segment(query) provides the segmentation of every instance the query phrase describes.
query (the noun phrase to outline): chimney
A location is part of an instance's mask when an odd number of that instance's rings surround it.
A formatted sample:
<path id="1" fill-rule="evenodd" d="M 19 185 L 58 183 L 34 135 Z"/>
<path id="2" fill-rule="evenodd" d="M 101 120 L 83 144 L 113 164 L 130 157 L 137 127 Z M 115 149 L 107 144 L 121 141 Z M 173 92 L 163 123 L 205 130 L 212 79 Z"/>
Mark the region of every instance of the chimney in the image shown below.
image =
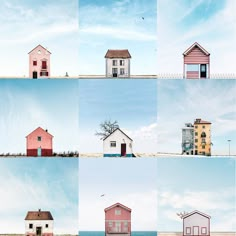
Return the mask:
<path id="1" fill-rule="evenodd" d="M 44 130 L 47 132 L 48 132 L 48 129 Z"/>

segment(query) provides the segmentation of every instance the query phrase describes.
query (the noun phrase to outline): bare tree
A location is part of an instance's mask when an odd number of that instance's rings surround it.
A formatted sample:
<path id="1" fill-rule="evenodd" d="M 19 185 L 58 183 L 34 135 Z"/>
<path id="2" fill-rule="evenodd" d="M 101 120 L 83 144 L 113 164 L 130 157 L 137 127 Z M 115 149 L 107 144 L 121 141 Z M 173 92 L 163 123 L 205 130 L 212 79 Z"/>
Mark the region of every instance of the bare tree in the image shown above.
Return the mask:
<path id="1" fill-rule="evenodd" d="M 188 213 L 184 211 L 185 212 L 176 213 L 178 217 L 179 216 L 182 220 L 184 217 L 184 216 L 188 214 Z"/>
<path id="2" fill-rule="evenodd" d="M 102 140 L 103 139 L 112 133 L 115 129 L 119 128 L 118 122 L 116 120 L 113 122 L 112 122 L 109 120 L 105 120 L 104 122 L 100 123 L 100 130 L 102 131 L 98 132 L 96 131 L 95 135 L 100 136 L 102 137 L 100 139 Z"/>

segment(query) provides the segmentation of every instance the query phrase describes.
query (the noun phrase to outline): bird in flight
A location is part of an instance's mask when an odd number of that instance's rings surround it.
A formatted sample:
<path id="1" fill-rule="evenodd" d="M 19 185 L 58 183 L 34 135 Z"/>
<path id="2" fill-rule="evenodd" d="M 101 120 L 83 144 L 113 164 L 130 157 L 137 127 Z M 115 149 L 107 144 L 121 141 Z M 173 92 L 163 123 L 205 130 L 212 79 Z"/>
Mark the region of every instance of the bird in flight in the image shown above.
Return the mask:
<path id="1" fill-rule="evenodd" d="M 100 197 L 104 197 L 105 195 L 106 194 L 102 194 L 101 196 L 100 194 Z"/>

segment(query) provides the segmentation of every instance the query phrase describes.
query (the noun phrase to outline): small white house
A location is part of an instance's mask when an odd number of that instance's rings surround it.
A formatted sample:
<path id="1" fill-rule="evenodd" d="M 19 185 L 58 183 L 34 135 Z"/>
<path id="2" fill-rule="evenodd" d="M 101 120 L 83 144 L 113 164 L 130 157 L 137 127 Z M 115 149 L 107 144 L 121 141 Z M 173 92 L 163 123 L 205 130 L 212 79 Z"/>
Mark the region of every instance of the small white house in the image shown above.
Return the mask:
<path id="1" fill-rule="evenodd" d="M 105 138 L 103 140 L 103 152 L 104 157 L 132 157 L 133 155 L 132 146 L 133 140 L 129 137 L 121 130 L 118 128 Z"/>
<path id="2" fill-rule="evenodd" d="M 37 210 L 39 211 L 29 211 L 26 216 L 25 219 L 25 235 L 28 236 L 53 236 L 53 231 L 54 221 L 52 216 L 50 212 L 48 211 L 41 211 L 41 209 Z"/>
<path id="3" fill-rule="evenodd" d="M 131 56 L 128 50 L 126 49 L 122 49 L 124 50 L 108 50 L 105 56 L 106 62 L 106 77 L 130 77 L 130 62 Z"/>
<path id="4" fill-rule="evenodd" d="M 183 217 L 183 227 L 184 233 L 183 231 L 183 236 L 195 236 L 193 235 L 202 236 L 209 236 L 210 234 L 210 216 L 196 210 L 192 212 L 187 214 Z"/>

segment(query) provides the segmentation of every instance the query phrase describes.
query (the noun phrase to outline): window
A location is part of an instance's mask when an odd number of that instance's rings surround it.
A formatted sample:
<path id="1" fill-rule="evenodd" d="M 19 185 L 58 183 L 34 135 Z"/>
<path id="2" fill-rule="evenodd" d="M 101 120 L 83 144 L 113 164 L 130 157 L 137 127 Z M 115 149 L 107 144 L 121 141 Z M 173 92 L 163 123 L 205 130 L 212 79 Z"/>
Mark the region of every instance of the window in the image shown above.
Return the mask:
<path id="1" fill-rule="evenodd" d="M 124 75 L 125 73 L 125 72 L 124 68 L 120 68 L 120 75 Z"/>
<path id="2" fill-rule="evenodd" d="M 201 135 L 202 138 L 205 138 L 206 137 L 206 133 L 204 132 L 202 132 Z"/>
<path id="3" fill-rule="evenodd" d="M 42 69 L 47 69 L 47 61 L 43 60 L 45 61 L 42 61 Z"/>
<path id="4" fill-rule="evenodd" d="M 29 224 L 29 229 L 33 229 L 33 224 Z"/>
<path id="5" fill-rule="evenodd" d="M 191 234 L 191 227 L 186 227 L 186 234 Z"/>
<path id="6" fill-rule="evenodd" d="M 201 234 L 207 234 L 207 228 L 206 227 L 202 227 L 201 230 Z"/>
<path id="7" fill-rule="evenodd" d="M 202 145 L 202 149 L 205 149 L 205 145 Z"/>
<path id="8" fill-rule="evenodd" d="M 196 129 L 199 127 L 197 125 L 193 127 Z"/>
<path id="9" fill-rule="evenodd" d="M 120 66 L 124 66 L 125 65 L 125 61 L 124 60 L 120 60 Z"/>
<path id="10" fill-rule="evenodd" d="M 128 222 L 126 220 L 124 223 L 124 226 L 128 226 Z"/>
<path id="11" fill-rule="evenodd" d="M 110 226 L 108 227 L 112 227 L 113 226 L 113 222 L 111 220 L 108 225 Z"/>
<path id="12" fill-rule="evenodd" d="M 115 215 L 121 215 L 121 210 L 115 210 Z"/>
<path id="13" fill-rule="evenodd" d="M 112 63 L 113 66 L 117 66 L 117 60 L 113 60 Z"/>
<path id="14" fill-rule="evenodd" d="M 112 68 L 112 72 L 113 74 L 116 73 L 117 74 L 118 73 L 118 69 L 116 68 Z"/>
<path id="15" fill-rule="evenodd" d="M 206 126 L 201 127 L 204 129 L 205 127 Z"/>
<path id="16" fill-rule="evenodd" d="M 116 147 L 116 141 L 111 141 L 110 143 L 110 147 Z"/>
<path id="17" fill-rule="evenodd" d="M 41 141 L 42 139 L 41 135 L 40 137 L 39 135 L 37 138 L 38 141 Z"/>
<path id="18" fill-rule="evenodd" d="M 187 71 L 199 71 L 199 65 L 197 64 L 187 64 Z"/>
<path id="19" fill-rule="evenodd" d="M 199 148 L 197 147 L 199 146 L 195 145 L 195 149 Z"/>
<path id="20" fill-rule="evenodd" d="M 198 141 L 198 139 L 195 139 L 196 144 Z"/>
<path id="21" fill-rule="evenodd" d="M 205 138 L 202 138 L 202 143 L 206 143 L 206 142 Z"/>
<path id="22" fill-rule="evenodd" d="M 198 132 L 195 132 L 195 136 L 199 135 L 198 134 Z"/>
<path id="23" fill-rule="evenodd" d="M 45 71 L 41 71 L 43 72 L 40 72 L 40 76 L 48 76 L 48 72 Z"/>
<path id="24" fill-rule="evenodd" d="M 47 225 L 46 223 L 45 228 L 48 228 L 48 224 Z"/>
<path id="25" fill-rule="evenodd" d="M 35 59 L 33 62 L 33 66 L 37 66 L 37 61 Z"/>

